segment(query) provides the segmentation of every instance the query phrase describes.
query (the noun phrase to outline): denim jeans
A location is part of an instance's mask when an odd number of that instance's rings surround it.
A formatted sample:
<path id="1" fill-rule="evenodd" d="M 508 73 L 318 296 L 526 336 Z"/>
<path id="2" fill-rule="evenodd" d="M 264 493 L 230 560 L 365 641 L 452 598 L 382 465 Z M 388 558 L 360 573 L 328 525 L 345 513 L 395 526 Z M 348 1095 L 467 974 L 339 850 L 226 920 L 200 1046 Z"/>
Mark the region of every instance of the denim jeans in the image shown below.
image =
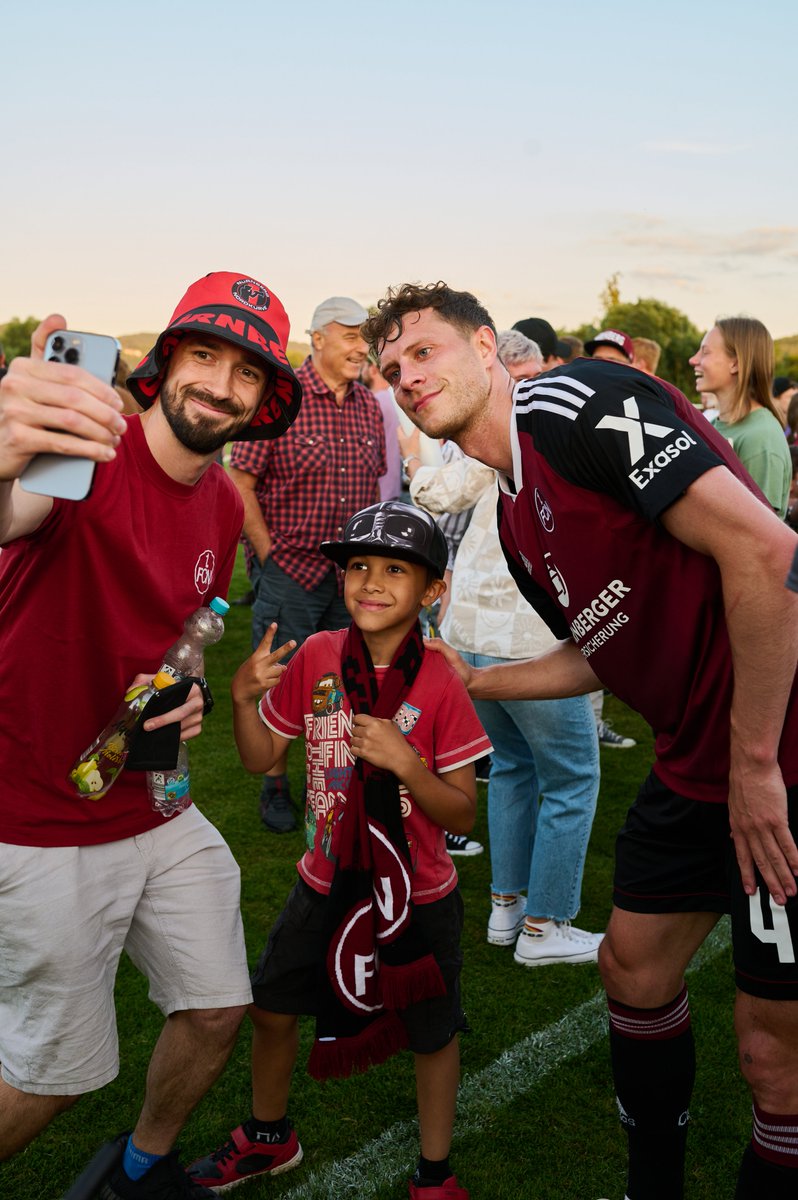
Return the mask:
<path id="1" fill-rule="evenodd" d="M 527 890 L 527 912 L 534 917 L 571 920 L 579 910 L 584 863 L 598 794 L 600 772 L 596 724 L 588 696 L 558 700 L 473 701 L 479 717 L 494 747 L 488 789 L 488 821 L 493 891 L 509 893 Z M 490 666 L 507 660 L 467 653 L 462 657 L 474 666 Z"/>
<path id="2" fill-rule="evenodd" d="M 335 630 L 349 626 L 350 619 L 342 597 L 338 592 L 336 570 L 332 565 L 318 586 L 311 592 L 306 591 L 269 558 L 262 566 L 254 558 L 250 567 L 250 581 L 255 594 L 252 610 L 252 631 L 253 651 L 259 645 L 269 625 L 276 621 L 278 628 L 273 643 L 273 650 L 292 638 L 300 645 L 312 634 L 320 630 Z M 281 661 L 286 662 L 291 658 L 290 653 Z"/>

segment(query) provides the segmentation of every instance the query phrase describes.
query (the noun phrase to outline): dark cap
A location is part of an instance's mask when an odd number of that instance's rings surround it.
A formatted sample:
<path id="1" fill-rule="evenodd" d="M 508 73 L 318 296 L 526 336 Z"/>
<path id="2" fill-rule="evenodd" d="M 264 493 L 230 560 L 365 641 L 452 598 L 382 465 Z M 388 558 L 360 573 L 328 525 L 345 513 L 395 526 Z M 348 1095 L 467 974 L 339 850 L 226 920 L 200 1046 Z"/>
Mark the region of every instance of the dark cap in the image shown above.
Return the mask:
<path id="1" fill-rule="evenodd" d="M 549 322 L 542 318 L 536 317 L 531 317 L 517 321 L 512 328 L 521 332 L 528 338 L 538 344 L 545 358 L 558 357 L 566 359 L 571 356 L 572 348 L 559 340 L 553 327 Z"/>
<path id="2" fill-rule="evenodd" d="M 631 364 L 634 358 L 634 347 L 631 338 L 624 332 L 613 329 L 607 329 L 598 333 L 590 340 L 585 343 L 584 348 L 587 355 L 592 356 L 600 345 L 610 345 L 622 352 Z"/>
<path id="3" fill-rule="evenodd" d="M 344 569 L 350 557 L 357 554 L 374 554 L 418 563 L 433 570 L 437 578 L 443 578 L 448 559 L 448 550 L 445 537 L 430 515 L 414 506 L 397 501 L 385 501 L 359 511 L 345 525 L 342 541 L 327 541 L 320 544 L 320 552 Z"/>
<path id="4" fill-rule="evenodd" d="M 189 332 L 209 334 L 242 347 L 262 360 L 274 373 L 274 388 L 268 388 L 261 407 L 250 424 L 238 432 L 235 440 L 247 441 L 275 438 L 287 430 L 298 414 L 302 396 L 302 389 L 287 359 L 286 348 L 290 329 L 288 317 L 279 299 L 258 281 L 238 273 L 213 272 L 191 285 L 174 312 L 165 331 L 160 335 L 154 347 L 128 376 L 126 386 L 145 410 L 152 405 L 161 388 L 170 355 L 182 335 Z"/>
<path id="5" fill-rule="evenodd" d="M 774 378 L 772 386 L 772 394 L 774 398 L 778 398 L 785 392 L 798 386 L 795 380 L 789 377 L 778 376 Z"/>

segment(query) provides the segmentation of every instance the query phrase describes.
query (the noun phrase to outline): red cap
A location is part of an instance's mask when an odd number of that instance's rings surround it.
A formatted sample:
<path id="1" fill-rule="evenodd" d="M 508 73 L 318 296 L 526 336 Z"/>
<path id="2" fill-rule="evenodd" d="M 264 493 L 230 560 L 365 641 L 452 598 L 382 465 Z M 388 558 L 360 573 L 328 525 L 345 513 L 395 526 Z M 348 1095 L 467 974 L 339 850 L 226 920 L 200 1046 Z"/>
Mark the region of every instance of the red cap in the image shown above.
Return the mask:
<path id="1" fill-rule="evenodd" d="M 290 329 L 288 317 L 280 300 L 260 282 L 237 272 L 213 272 L 191 285 L 175 310 L 166 329 L 159 337 L 154 347 L 128 376 L 125 384 L 144 409 L 152 405 L 161 388 L 169 356 L 183 333 L 204 332 L 241 346 L 262 359 L 275 373 L 275 385 L 251 423 L 236 434 L 236 440 L 254 440 L 274 438 L 285 432 L 297 416 L 302 396 L 302 389 L 287 359 L 286 350 Z"/>

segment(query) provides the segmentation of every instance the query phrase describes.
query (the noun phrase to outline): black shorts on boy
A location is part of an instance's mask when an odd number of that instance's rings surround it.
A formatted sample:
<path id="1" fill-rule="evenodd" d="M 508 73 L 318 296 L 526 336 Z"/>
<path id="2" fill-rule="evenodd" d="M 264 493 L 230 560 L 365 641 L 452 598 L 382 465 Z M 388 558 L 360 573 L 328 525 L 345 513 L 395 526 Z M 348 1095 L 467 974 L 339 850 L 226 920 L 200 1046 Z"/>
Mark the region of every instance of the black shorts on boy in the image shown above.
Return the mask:
<path id="1" fill-rule="evenodd" d="M 315 891 L 301 879 L 295 884 L 271 931 L 265 948 L 251 977 L 254 1005 L 275 1013 L 318 1016 L 319 979 L 329 945 L 329 931 L 326 925 L 327 896 Z M 460 997 L 460 975 L 462 964 L 460 941 L 463 923 L 463 905 L 460 890 L 456 888 L 443 899 L 414 907 L 414 919 L 441 971 L 446 987 L 446 995 L 419 1002 L 398 1013 L 408 1033 L 410 1051 L 423 1054 L 433 1053 L 448 1045 L 456 1034 L 468 1028 Z"/>

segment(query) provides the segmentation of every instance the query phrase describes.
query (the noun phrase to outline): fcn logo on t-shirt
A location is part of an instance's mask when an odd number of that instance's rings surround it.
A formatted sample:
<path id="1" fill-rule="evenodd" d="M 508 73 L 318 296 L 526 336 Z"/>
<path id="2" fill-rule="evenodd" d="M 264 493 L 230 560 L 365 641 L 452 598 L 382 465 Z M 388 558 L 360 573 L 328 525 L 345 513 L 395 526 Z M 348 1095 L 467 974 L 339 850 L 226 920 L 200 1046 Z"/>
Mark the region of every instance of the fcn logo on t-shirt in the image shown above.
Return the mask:
<path id="1" fill-rule="evenodd" d="M 200 595 L 205 595 L 209 589 L 213 580 L 215 569 L 215 557 L 212 550 L 205 550 L 199 556 L 194 571 L 194 576 L 195 584 Z"/>

